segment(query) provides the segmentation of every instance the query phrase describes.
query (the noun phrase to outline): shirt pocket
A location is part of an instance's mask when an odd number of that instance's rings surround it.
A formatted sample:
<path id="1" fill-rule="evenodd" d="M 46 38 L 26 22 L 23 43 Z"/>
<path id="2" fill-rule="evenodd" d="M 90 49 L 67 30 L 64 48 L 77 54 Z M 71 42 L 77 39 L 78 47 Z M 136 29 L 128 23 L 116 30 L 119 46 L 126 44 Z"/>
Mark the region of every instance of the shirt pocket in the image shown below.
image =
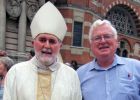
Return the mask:
<path id="1" fill-rule="evenodd" d="M 119 80 L 119 93 L 125 93 L 130 94 L 128 93 L 132 94 L 131 93 L 133 94 L 134 93 L 136 89 L 135 80 L 133 73 L 130 71 L 128 71 L 124 69 L 120 71 L 119 72 L 119 78 L 118 76 Z"/>
<path id="2" fill-rule="evenodd" d="M 139 99 L 137 88 L 137 86 L 135 82 L 136 81 L 133 73 L 131 70 L 128 70 L 124 68 L 120 69 L 122 70 L 119 69 L 118 74 L 118 92 L 116 96 L 117 100 L 139 100 L 138 97 Z"/>

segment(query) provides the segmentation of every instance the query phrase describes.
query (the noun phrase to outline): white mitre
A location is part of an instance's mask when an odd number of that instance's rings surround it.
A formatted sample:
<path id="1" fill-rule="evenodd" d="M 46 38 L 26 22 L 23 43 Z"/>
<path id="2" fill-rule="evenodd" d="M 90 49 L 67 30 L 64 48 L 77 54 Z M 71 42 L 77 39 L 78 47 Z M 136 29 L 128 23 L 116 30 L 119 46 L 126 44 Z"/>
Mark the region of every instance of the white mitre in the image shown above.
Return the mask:
<path id="1" fill-rule="evenodd" d="M 43 5 L 37 12 L 34 17 L 31 23 L 31 27 L 30 25 L 32 37 L 35 38 L 38 34 L 43 33 L 51 34 L 55 36 L 61 40 L 62 41 L 66 33 L 67 29 L 67 27 L 65 21 L 63 17 L 57 8 L 49 1 Z"/>

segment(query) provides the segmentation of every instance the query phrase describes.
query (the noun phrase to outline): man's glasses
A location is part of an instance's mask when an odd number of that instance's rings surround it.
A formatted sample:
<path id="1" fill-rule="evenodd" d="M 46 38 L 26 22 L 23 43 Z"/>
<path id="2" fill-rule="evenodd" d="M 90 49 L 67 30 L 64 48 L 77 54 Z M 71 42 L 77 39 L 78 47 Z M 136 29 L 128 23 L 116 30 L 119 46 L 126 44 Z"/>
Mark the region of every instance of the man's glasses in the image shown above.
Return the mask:
<path id="1" fill-rule="evenodd" d="M 107 40 L 111 40 L 114 36 L 113 34 L 103 34 L 105 35 L 96 36 L 92 38 L 92 41 L 97 42 L 99 42 L 103 39 L 107 41 Z"/>

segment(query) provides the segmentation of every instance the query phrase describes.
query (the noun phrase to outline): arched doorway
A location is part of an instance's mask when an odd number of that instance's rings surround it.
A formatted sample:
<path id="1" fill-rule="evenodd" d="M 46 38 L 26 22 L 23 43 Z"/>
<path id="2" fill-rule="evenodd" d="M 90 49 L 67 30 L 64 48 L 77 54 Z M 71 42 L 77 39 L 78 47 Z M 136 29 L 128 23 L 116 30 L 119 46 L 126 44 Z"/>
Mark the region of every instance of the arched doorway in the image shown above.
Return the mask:
<path id="1" fill-rule="evenodd" d="M 129 41 L 123 40 L 121 40 L 119 44 L 119 46 L 116 51 L 116 54 L 123 57 L 129 57 L 130 50 L 130 46 L 128 42 Z"/>
<path id="2" fill-rule="evenodd" d="M 122 52 L 122 57 L 128 57 L 128 52 L 125 48 Z"/>

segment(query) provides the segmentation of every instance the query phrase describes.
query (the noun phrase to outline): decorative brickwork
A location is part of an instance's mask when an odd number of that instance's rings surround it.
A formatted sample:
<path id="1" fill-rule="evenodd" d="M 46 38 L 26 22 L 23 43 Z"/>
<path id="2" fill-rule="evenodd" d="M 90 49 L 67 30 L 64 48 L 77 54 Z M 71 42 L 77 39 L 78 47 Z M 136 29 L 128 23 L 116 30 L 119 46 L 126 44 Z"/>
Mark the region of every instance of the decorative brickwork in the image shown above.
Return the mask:
<path id="1" fill-rule="evenodd" d="M 94 57 L 91 52 L 89 43 L 88 38 L 88 33 L 91 25 L 93 21 L 100 18 L 101 19 L 106 18 L 110 19 L 110 17 L 115 16 L 116 13 L 118 17 L 121 12 L 121 16 L 127 16 L 125 17 L 121 17 L 124 19 L 128 18 L 129 20 L 130 21 L 126 20 L 128 24 L 126 25 L 127 29 L 123 28 L 123 24 L 125 24 L 120 21 L 122 19 L 115 17 L 115 20 L 109 20 L 112 22 L 116 25 L 118 25 L 119 32 L 119 43 L 124 40 L 124 48 L 120 48 L 122 44 L 119 44 L 119 48 L 120 52 L 124 51 L 128 53 L 128 57 L 132 57 L 138 59 L 140 59 L 140 12 L 140 5 L 136 2 L 139 0 L 50 0 L 51 1 L 56 5 L 64 17 L 68 27 L 67 33 L 64 39 L 63 44 L 61 51 L 62 58 L 64 63 L 67 62 L 71 62 L 72 60 L 76 60 L 79 65 L 84 64 L 92 60 Z M 36 12 L 39 7 L 49 0 L 26 0 L 13 0 L 8 0 L 7 4 L 6 4 L 6 0 L 1 0 L 0 2 L 1 6 L 0 13 L 1 11 L 0 19 L 3 23 L 0 23 L 0 36 L 5 38 L 1 38 L 0 41 L 0 49 L 4 49 L 9 52 L 9 55 L 19 61 L 21 57 L 22 58 L 26 58 L 27 54 L 30 50 L 32 47 L 31 40 L 32 40 L 29 26 L 33 16 Z M 74 33 L 74 21 L 82 23 L 82 30 L 80 34 L 82 35 L 82 39 L 81 41 L 82 45 L 80 47 L 72 46 L 73 39 Z M 18 3 L 13 10 L 8 8 L 11 7 L 11 1 Z M 24 39 L 18 35 L 22 33 L 27 36 Z M 120 12 L 115 13 L 115 9 L 119 10 L 118 9 L 121 8 Z M 19 48 L 20 43 L 25 45 L 20 48 Z M 9 11 L 13 12 L 14 17 L 11 15 Z M 26 43 L 21 43 L 22 42 L 18 40 L 21 40 Z M 121 31 L 121 27 L 123 30 L 125 31 Z M 6 5 L 7 6 L 5 7 L 2 5 Z M 23 2 L 25 3 L 23 6 Z M 120 26 L 119 25 L 122 25 L 122 27 Z M 24 12 L 21 11 L 26 11 Z"/>

